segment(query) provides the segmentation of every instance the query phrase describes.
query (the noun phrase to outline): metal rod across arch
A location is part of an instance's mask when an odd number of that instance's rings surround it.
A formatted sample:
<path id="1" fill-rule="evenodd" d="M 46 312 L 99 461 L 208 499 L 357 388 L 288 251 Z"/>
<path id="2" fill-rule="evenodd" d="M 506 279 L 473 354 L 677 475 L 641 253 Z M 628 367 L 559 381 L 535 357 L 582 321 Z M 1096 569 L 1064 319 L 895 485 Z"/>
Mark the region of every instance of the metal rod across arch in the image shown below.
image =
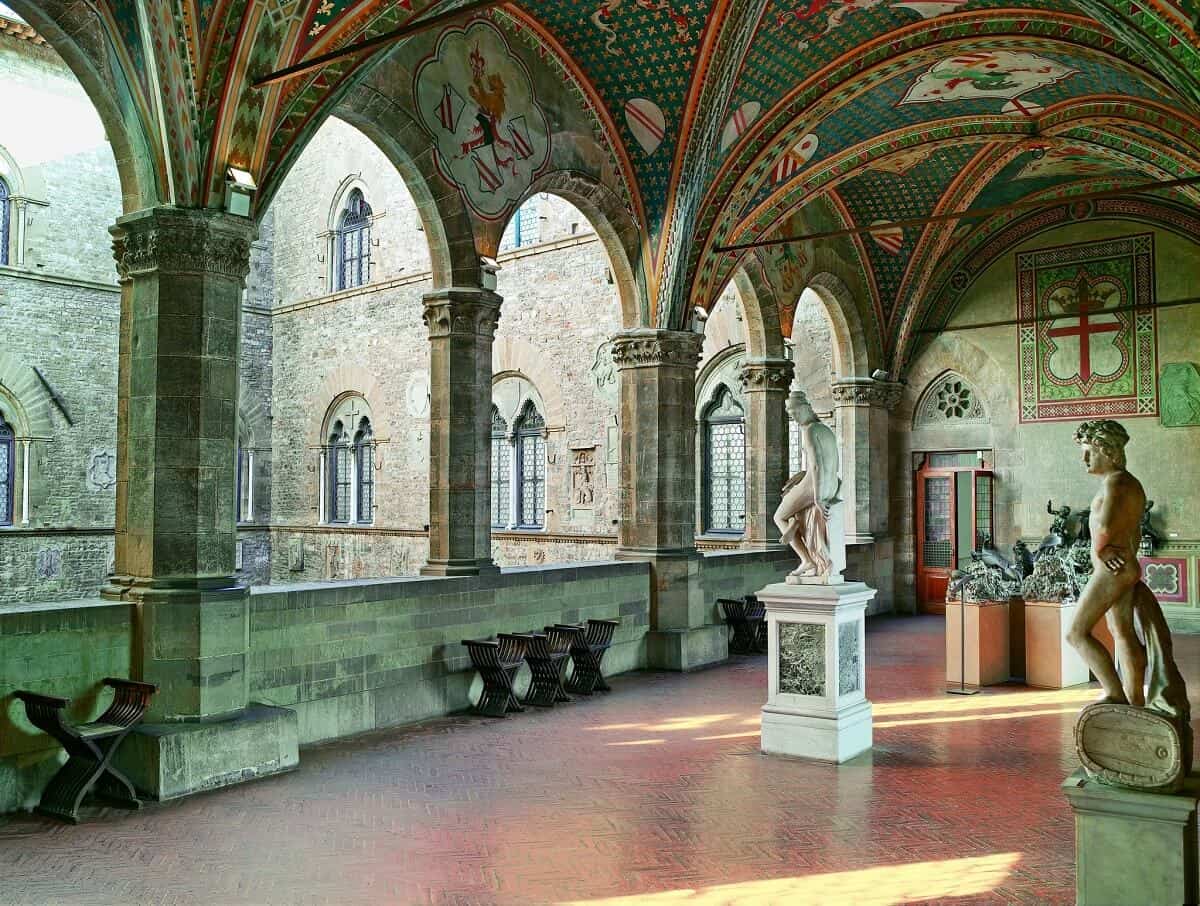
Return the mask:
<path id="1" fill-rule="evenodd" d="M 251 87 L 257 89 L 298 76 L 337 60 L 376 49 L 399 41 L 428 29 L 479 11 L 501 5 L 508 0 L 473 0 L 454 9 L 409 22 L 399 28 L 374 37 L 312 58 L 260 77 L 251 82 Z"/>

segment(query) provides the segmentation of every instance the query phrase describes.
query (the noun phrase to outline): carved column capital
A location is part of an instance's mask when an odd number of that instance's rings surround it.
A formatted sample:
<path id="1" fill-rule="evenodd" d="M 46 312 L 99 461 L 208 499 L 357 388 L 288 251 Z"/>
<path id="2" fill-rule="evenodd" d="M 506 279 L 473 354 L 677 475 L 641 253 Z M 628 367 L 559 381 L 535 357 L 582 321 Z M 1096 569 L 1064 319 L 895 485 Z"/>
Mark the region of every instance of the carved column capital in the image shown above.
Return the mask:
<path id="1" fill-rule="evenodd" d="M 703 340 L 702 335 L 688 331 L 670 331 L 641 328 L 622 332 L 612 338 L 613 360 L 618 369 L 657 367 L 676 367 L 694 370 L 698 364 Z"/>
<path id="2" fill-rule="evenodd" d="M 833 382 L 832 387 L 832 395 L 836 406 L 865 406 L 889 410 L 894 409 L 899 402 L 903 392 L 903 385 L 897 382 L 887 381 L 879 381 L 869 378 L 849 378 Z"/>
<path id="3" fill-rule="evenodd" d="M 493 339 L 500 318 L 502 298 L 493 291 L 482 289 L 451 289 L 430 293 L 423 297 L 424 304 L 423 319 L 431 339 L 445 338 L 453 336 L 471 336 Z"/>
<path id="4" fill-rule="evenodd" d="M 158 207 L 124 216 L 110 229 L 113 239 L 113 254 L 121 282 L 150 273 L 178 275 L 200 274 L 221 276 L 244 281 L 249 271 L 250 246 L 257 232 L 252 221 L 218 212 L 167 207 Z"/>
<path id="5" fill-rule="evenodd" d="M 742 388 L 746 393 L 774 391 L 785 394 L 790 388 L 793 379 L 794 362 L 784 359 L 751 359 L 744 362 L 740 374 Z"/>

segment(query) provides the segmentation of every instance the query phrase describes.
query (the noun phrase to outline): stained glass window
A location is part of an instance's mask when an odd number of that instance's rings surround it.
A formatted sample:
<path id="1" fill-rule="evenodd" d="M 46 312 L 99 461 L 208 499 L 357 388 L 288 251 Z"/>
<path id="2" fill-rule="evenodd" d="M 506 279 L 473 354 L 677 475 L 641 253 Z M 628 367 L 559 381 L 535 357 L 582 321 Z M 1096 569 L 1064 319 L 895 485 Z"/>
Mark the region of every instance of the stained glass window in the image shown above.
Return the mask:
<path id="1" fill-rule="evenodd" d="M 14 467 L 15 433 L 0 415 L 0 525 L 12 525 L 13 515 Z"/>
<path id="2" fill-rule="evenodd" d="M 543 528 L 546 502 L 546 456 L 544 432 L 545 421 L 532 403 L 528 401 L 517 424 L 517 465 L 520 483 L 518 523 L 522 528 Z"/>
<path id="3" fill-rule="evenodd" d="M 341 216 L 335 238 L 336 247 L 335 268 L 335 290 L 343 290 L 361 286 L 368 282 L 371 252 L 371 220 L 372 210 L 360 190 L 354 189 L 349 196 L 346 207 Z"/>
<path id="4" fill-rule="evenodd" d="M 357 512 L 355 518 L 359 524 L 369 524 L 373 521 L 374 505 L 374 454 L 373 431 L 369 418 L 363 417 L 360 421 L 354 438 L 355 476 L 357 483 Z"/>
<path id="5" fill-rule="evenodd" d="M 930 568 L 950 568 L 953 564 L 953 543 L 951 517 L 951 502 L 952 480 L 948 475 L 925 478 L 925 501 L 923 555 L 923 566 Z"/>
<path id="6" fill-rule="evenodd" d="M 745 428 L 744 413 L 727 388 L 721 387 L 706 412 L 704 421 L 705 454 L 704 459 L 705 489 L 704 525 L 707 532 L 743 533 L 745 527 L 746 478 L 745 461 Z"/>
<path id="7" fill-rule="evenodd" d="M 511 511 L 512 466 L 512 445 L 508 438 L 508 428 L 506 422 L 494 406 L 492 412 L 491 457 L 491 521 L 493 527 L 501 529 L 509 527 Z"/>
<path id="8" fill-rule="evenodd" d="M 329 521 L 333 523 L 349 523 L 351 516 L 352 463 L 350 440 L 343 423 L 340 419 L 334 424 L 329 440 L 327 455 L 328 459 Z"/>
<path id="9" fill-rule="evenodd" d="M 0 178 L 0 265 L 9 265 L 9 258 L 10 190 L 5 181 Z"/>

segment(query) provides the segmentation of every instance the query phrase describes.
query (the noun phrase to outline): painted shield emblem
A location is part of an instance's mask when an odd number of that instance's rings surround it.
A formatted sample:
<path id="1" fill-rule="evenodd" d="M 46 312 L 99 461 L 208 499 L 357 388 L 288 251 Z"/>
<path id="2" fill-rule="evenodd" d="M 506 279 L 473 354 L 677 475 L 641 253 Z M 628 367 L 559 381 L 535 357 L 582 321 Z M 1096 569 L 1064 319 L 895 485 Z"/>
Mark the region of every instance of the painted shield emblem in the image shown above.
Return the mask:
<path id="1" fill-rule="evenodd" d="M 782 156 L 773 169 L 773 180 L 777 183 L 784 182 L 801 169 L 805 164 L 809 162 L 817 151 L 819 146 L 819 139 L 817 135 L 811 133 L 806 135 L 791 149 Z"/>
<path id="2" fill-rule="evenodd" d="M 721 150 L 725 151 L 742 135 L 757 118 L 761 110 L 760 102 L 753 101 L 744 104 L 731 116 L 722 133 L 721 142 Z"/>
<path id="3" fill-rule="evenodd" d="M 876 220 L 870 226 L 883 228 L 870 232 L 871 239 L 882 249 L 892 255 L 898 255 L 904 244 L 905 238 L 903 228 L 896 226 L 888 226 L 891 221 L 883 220 Z"/>
<path id="4" fill-rule="evenodd" d="M 532 79 L 523 62 L 512 53 L 503 35 L 487 21 L 474 21 L 465 29 L 452 27 L 441 34 L 434 53 L 417 66 L 413 89 L 422 126 L 437 140 L 437 166 L 445 179 L 457 186 L 473 209 L 485 219 L 500 219 L 511 209 L 550 159 L 549 123 L 536 97 Z"/>
<path id="5" fill-rule="evenodd" d="M 961 54 L 936 63 L 909 88 L 899 105 L 993 98 L 1012 100 L 1036 89 L 1057 83 L 1075 74 L 1076 70 L 1054 60 L 1026 52 L 980 50 Z"/>
<path id="6" fill-rule="evenodd" d="M 666 122 L 664 113 L 656 104 L 646 98 L 634 98 L 627 101 L 624 109 L 626 122 L 631 132 L 647 155 L 653 154 L 663 142 L 665 135 Z"/>

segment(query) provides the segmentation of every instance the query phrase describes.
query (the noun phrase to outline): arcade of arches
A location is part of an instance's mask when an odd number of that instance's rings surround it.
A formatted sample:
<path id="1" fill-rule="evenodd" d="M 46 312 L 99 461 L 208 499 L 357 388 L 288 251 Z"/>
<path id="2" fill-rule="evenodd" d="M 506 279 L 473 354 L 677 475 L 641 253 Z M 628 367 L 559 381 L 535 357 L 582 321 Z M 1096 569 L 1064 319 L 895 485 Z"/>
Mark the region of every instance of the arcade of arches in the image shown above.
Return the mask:
<path id="1" fill-rule="evenodd" d="M 27 724 L 10 692 L 24 687 L 95 704 L 103 676 L 136 676 L 159 685 L 148 720 L 190 730 L 135 738 L 129 768 L 145 791 L 165 800 L 296 765 L 297 746 L 444 715 L 464 707 L 473 676 L 458 640 L 595 617 L 621 617 L 607 668 L 689 671 L 729 658 L 717 598 L 751 594 L 793 567 L 772 517 L 783 483 L 804 464 L 783 403 L 801 389 L 840 441 L 850 575 L 878 589 L 871 615 L 938 613 L 948 575 L 981 541 L 1037 543 L 1049 524 L 1045 500 L 1081 507 L 1092 492 L 1071 440 L 1080 419 L 1119 417 L 1130 431 L 1130 462 L 1153 499 L 1161 602 L 1176 632 L 1200 631 L 1200 356 L 1200 9 L 1193 0 L 1101 0 L 806 3 L 795 0 L 591 0 L 306 0 L 290 3 L 5 0 L 0 25 L 0 472 L 0 813 L 31 807 L 56 763 L 49 741 Z M 990 475 L 966 533 L 929 477 Z M 436 24 L 323 62 L 317 59 L 432 16 Z"/>

